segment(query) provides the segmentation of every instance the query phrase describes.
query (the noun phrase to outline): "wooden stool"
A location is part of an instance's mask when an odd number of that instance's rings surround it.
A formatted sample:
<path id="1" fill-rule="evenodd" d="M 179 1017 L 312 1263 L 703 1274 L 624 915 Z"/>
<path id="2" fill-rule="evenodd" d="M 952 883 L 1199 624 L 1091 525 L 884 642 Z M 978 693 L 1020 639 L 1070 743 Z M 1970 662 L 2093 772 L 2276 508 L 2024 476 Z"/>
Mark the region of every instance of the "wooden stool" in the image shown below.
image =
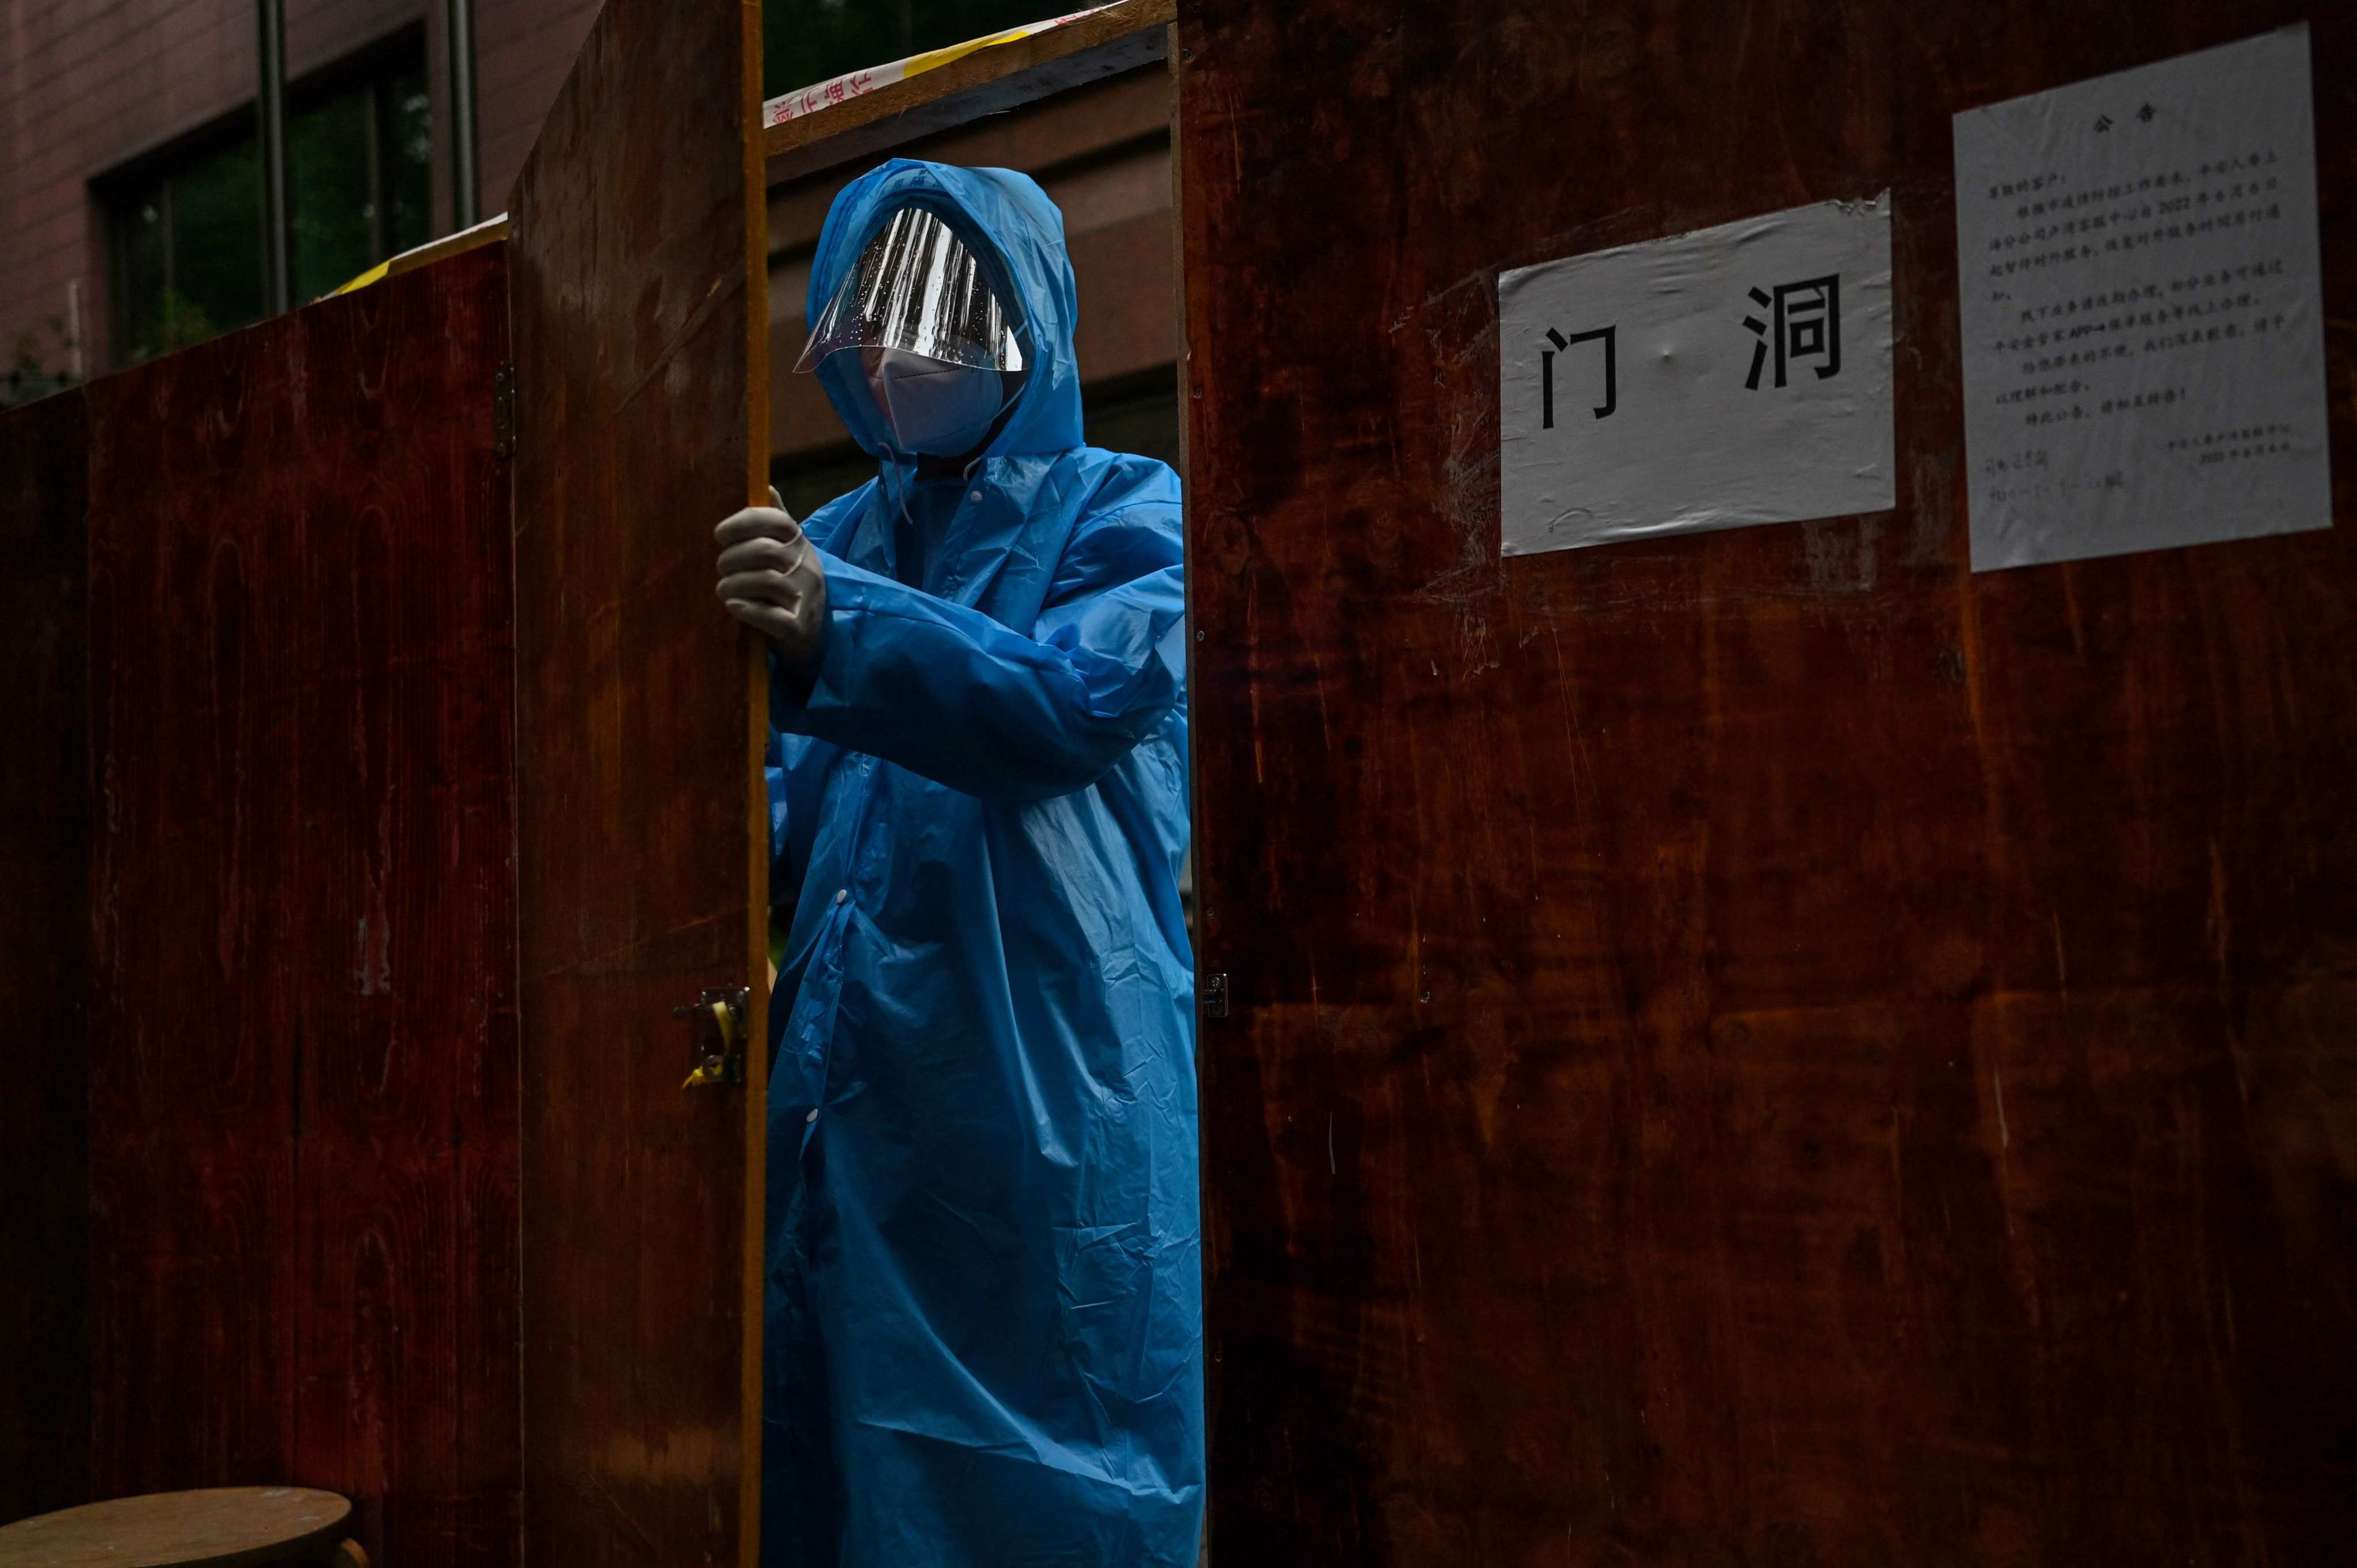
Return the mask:
<path id="1" fill-rule="evenodd" d="M 231 1565 L 296 1564 L 367 1568 L 366 1554 L 345 1536 L 351 1504 L 339 1494 L 305 1488 L 256 1487 L 206 1489 L 123 1498 L 38 1516 L 0 1528 L 0 1568 L 228 1568 Z"/>

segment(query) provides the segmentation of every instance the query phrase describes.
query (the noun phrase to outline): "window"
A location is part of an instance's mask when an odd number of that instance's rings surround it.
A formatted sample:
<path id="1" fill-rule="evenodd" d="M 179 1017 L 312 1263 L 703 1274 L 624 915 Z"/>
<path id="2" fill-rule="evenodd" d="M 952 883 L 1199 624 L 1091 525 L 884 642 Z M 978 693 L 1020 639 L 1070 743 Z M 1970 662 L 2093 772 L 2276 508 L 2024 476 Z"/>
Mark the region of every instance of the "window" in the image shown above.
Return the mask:
<path id="1" fill-rule="evenodd" d="M 431 141 L 429 97 L 423 57 L 347 83 L 331 92 L 291 97 L 287 123 L 287 196 L 293 295 L 298 302 L 323 295 L 386 258 L 431 239 Z"/>
<path id="2" fill-rule="evenodd" d="M 1086 0 L 764 0 L 764 96 L 774 97 L 866 66 L 877 65 L 1082 8 Z"/>
<path id="3" fill-rule="evenodd" d="M 259 320 L 264 312 L 261 164 L 250 106 L 227 118 L 213 133 L 108 182 L 103 195 L 112 213 L 112 294 L 115 363 L 130 365 Z M 391 48 L 289 90 L 286 124 L 287 193 L 292 297 L 300 302 L 326 294 L 378 262 L 431 239 L 430 113 L 422 39 L 414 31 Z"/>
<path id="4" fill-rule="evenodd" d="M 263 303 L 259 175 L 254 136 L 251 131 L 146 179 L 114 205 L 113 267 L 114 357 L 120 365 L 138 362 L 260 319 Z"/>

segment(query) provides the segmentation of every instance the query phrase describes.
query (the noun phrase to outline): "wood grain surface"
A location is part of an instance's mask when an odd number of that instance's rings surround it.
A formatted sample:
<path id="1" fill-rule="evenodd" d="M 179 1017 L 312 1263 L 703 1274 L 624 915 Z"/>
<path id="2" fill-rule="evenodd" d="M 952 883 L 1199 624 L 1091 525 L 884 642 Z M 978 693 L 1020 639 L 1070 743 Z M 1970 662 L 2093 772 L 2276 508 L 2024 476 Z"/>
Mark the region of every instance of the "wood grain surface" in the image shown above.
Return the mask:
<path id="1" fill-rule="evenodd" d="M 511 198 L 520 421 L 516 520 L 524 1112 L 526 1538 L 535 1560 L 576 1565 L 750 1562 L 758 1541 L 759 1175 L 763 1052 L 752 1051 L 747 1085 L 683 1090 L 694 1037 L 671 1014 L 708 988 L 753 983 L 766 929 L 766 813 L 756 807 L 763 703 L 755 643 L 715 600 L 713 529 L 759 486 L 767 452 L 752 441 L 765 311 L 746 283 L 758 246 L 758 5 L 608 0 Z"/>
<path id="2" fill-rule="evenodd" d="M 2357 1528 L 2357 10 L 2298 5 L 1705 0 L 1694 4 L 1182 0 L 1179 27 L 1202 971 L 1232 976 L 1235 1011 L 1202 1032 L 1212 1435 L 1212 1563 L 1252 1564 L 2318 1564 L 2346 1562 Z M 2329 532 L 1974 577 L 1967 564 L 1950 114 L 2305 18 L 2313 26 L 2338 526 Z M 1495 277 L 1503 269 L 1889 187 L 1896 192 L 1898 510 L 1893 512 L 1500 561 Z"/>
<path id="3" fill-rule="evenodd" d="M 0 1568 L 241 1568 L 244 1565 L 324 1563 L 336 1562 L 353 1512 L 349 1499 L 335 1493 L 302 1487 L 254 1486 L 178 1491 L 107 1499 L 0 1527 Z"/>
<path id="4" fill-rule="evenodd" d="M 88 1499 L 90 1412 L 87 1270 L 87 1120 L 88 831 L 85 620 L 87 416 L 82 394 L 72 391 L 0 415 L 0 1523 Z"/>
<path id="5" fill-rule="evenodd" d="M 493 457 L 491 376 L 506 356 L 506 256 L 491 246 L 91 384 L 90 559 L 93 850 L 90 1080 L 95 1490 L 102 1496 L 268 1480 L 329 1487 L 355 1500 L 354 1532 L 376 1561 L 414 1566 L 518 1561 L 517 1132 L 511 589 L 506 467 Z"/>

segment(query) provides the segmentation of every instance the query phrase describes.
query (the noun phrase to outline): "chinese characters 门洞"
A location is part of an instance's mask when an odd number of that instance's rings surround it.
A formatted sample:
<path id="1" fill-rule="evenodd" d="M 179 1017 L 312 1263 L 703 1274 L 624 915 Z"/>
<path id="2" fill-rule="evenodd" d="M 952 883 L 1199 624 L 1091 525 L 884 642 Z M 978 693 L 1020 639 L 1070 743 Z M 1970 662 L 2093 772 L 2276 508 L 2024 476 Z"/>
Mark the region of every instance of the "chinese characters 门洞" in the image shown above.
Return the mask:
<path id="1" fill-rule="evenodd" d="M 1603 349 L 1603 402 L 1592 408 L 1593 418 L 1601 419 L 1611 415 L 1617 408 L 1617 327 L 1608 327 L 1566 336 L 1551 328 L 1545 332 L 1545 338 L 1554 348 L 1541 350 L 1543 430 L 1555 428 L 1555 360 L 1557 354 L 1585 342 L 1600 341 Z"/>
<path id="2" fill-rule="evenodd" d="M 1824 361 L 1812 367 L 1820 381 L 1836 375 L 1841 369 L 1839 275 L 1830 275 L 1776 285 L 1771 295 L 1755 286 L 1748 291 L 1749 299 L 1770 311 L 1770 321 L 1746 315 L 1742 324 L 1758 338 L 1745 387 L 1757 391 L 1772 347 L 1775 387 L 1786 386 L 1789 363 L 1809 358 Z"/>

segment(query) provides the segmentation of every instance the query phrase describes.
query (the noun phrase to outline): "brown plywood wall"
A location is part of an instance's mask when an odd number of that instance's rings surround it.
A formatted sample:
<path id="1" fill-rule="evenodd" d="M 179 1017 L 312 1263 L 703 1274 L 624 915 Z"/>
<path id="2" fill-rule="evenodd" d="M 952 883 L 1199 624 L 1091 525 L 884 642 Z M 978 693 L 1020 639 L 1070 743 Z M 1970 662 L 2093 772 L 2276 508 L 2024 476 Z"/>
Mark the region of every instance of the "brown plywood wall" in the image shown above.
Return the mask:
<path id="1" fill-rule="evenodd" d="M 1760 0 L 1693 4 L 1192 0 L 1178 21 L 1202 971 L 1231 975 L 1234 1009 L 1202 1030 L 1209 1335 L 1214 1378 L 1211 1560 L 1243 1564 L 2328 1563 L 2357 1529 L 2357 14 L 2338 6 Z M 2305 20 L 2312 25 L 2338 524 L 2329 532 L 1976 576 L 1967 560 L 1950 115 L 1956 111 Z M 1498 501 L 1498 270 L 1889 187 L 1896 199 L 1897 510 L 1501 561 Z"/>
<path id="2" fill-rule="evenodd" d="M 87 1316 L 87 978 L 89 812 L 86 806 L 85 578 L 86 407 L 81 392 L 70 392 L 0 415 L 0 735 L 9 738 L 0 757 L 0 1522 L 89 1500 L 90 1406 Z"/>
<path id="3" fill-rule="evenodd" d="M 511 1565 L 519 1557 L 516 920 L 508 470 L 493 455 L 492 373 L 506 357 L 505 252 L 490 246 L 90 385 L 90 646 L 92 782 L 90 1235 L 97 1495 L 276 1481 L 329 1487 L 355 1499 L 355 1534 L 376 1563 Z"/>
<path id="4" fill-rule="evenodd" d="M 512 192 L 512 303 L 519 420 L 515 521 L 523 1129 L 525 1531 L 534 1561 L 587 1567 L 661 1563 L 750 1563 L 757 1561 L 760 1189 L 766 1056 L 754 1045 L 741 1085 L 684 1088 L 698 1038 L 673 1011 L 759 975 L 767 918 L 767 820 L 759 760 L 768 707 L 758 637 L 720 613 L 712 594 L 713 525 L 750 499 L 766 465 L 767 379 L 759 278 L 758 7 L 608 0 L 585 42 Z M 744 1039 L 765 1041 L 766 995 L 750 997 Z"/>

